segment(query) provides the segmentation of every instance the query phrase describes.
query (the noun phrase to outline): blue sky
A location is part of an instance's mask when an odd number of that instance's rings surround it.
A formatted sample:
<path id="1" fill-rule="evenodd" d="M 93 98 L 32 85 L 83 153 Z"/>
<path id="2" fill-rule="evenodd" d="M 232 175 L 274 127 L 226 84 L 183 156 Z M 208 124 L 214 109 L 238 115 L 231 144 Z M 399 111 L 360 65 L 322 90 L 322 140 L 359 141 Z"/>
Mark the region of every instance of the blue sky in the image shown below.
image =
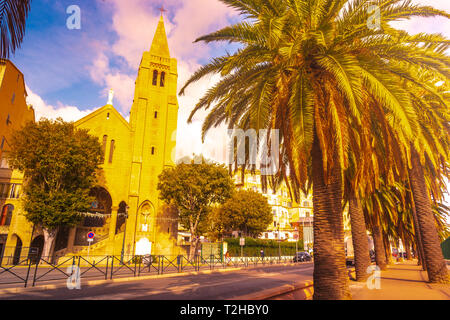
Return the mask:
<path id="1" fill-rule="evenodd" d="M 28 100 L 35 108 L 37 118 L 44 117 L 55 118 L 60 116 L 67 120 L 77 120 L 105 104 L 108 90 L 112 88 L 115 92 L 114 106 L 126 119 L 132 104 L 135 80 L 142 53 L 149 50 L 160 14 L 159 9 L 163 4 L 167 11 L 164 16 L 171 55 L 178 59 L 179 78 L 178 85 L 182 85 L 197 68 L 208 61 L 210 57 L 220 55 L 235 48 L 228 45 L 205 45 L 192 43 L 197 37 L 216 30 L 238 20 L 238 14 L 216 0 L 73 0 L 34 0 L 27 22 L 26 35 L 22 46 L 11 59 L 24 74 L 29 94 Z M 178 144 L 188 146 L 186 150 L 181 147 L 177 148 L 178 157 L 188 154 L 205 152 L 200 139 L 201 116 L 191 125 L 187 125 L 186 120 L 192 107 L 207 87 L 218 79 L 205 79 L 188 90 L 186 96 L 179 98 L 179 123 L 177 136 L 187 142 Z M 77 5 L 81 11 L 81 30 L 69 30 L 65 24 L 70 15 L 66 11 L 70 5 Z M 212 131 L 210 139 L 216 140 Z M 221 130 L 217 130 L 216 134 L 222 134 Z"/>

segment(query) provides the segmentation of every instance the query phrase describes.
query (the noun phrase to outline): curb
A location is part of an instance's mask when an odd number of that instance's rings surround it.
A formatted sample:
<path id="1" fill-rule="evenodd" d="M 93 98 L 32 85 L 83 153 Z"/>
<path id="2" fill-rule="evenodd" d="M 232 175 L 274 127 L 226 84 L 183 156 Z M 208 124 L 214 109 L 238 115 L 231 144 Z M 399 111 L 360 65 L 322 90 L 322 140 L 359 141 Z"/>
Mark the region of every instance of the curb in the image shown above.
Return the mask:
<path id="1" fill-rule="evenodd" d="M 225 300 L 270 300 L 278 296 L 282 295 L 296 291 L 299 291 L 296 300 L 311 300 L 314 292 L 313 281 L 303 281 L 288 285 L 284 285 L 279 287 L 268 289 L 255 293 L 235 297 Z M 348 273 L 350 280 L 356 280 L 356 274 L 355 269 L 351 269 Z"/>
<path id="2" fill-rule="evenodd" d="M 209 270 L 176 273 L 172 273 L 157 275 L 153 275 L 130 277 L 125 277 L 108 280 L 90 280 L 83 283 L 82 282 L 82 286 L 94 286 L 103 284 L 112 283 L 128 282 L 152 279 L 156 279 L 177 277 L 186 276 L 207 274 L 216 273 L 226 273 L 236 271 L 257 269 L 263 267 L 288 266 L 294 266 L 299 264 L 293 263 L 285 263 L 283 264 L 272 264 L 253 267 L 240 267 L 225 269 L 221 268 Z M 17 293 L 31 292 L 45 290 L 53 290 L 63 288 L 67 288 L 66 283 L 59 283 L 57 284 L 52 284 L 23 288 L 25 287 L 8 288 L 0 289 L 0 295 L 6 294 Z"/>
<path id="3" fill-rule="evenodd" d="M 301 297 L 303 297 L 303 300 L 308 300 L 312 298 L 313 290 L 313 281 L 303 281 L 290 285 L 284 285 L 279 287 L 268 289 L 255 293 L 234 297 L 225 300 L 269 300 L 275 297 L 295 291 L 301 291 Z"/>

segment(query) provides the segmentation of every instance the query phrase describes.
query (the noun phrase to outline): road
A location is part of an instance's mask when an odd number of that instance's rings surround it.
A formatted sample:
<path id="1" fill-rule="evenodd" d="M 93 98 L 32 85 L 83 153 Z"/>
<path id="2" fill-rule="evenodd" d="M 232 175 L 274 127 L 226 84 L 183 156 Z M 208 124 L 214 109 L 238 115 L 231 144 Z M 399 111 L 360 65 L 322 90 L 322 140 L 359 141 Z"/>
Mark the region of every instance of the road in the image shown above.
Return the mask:
<path id="1" fill-rule="evenodd" d="M 215 272 L 208 274 L 189 275 L 157 279 L 136 280 L 125 282 L 111 282 L 99 285 L 85 286 L 81 282 L 81 289 L 70 290 L 66 288 L 47 290 L 32 290 L 19 293 L 0 295 L 0 300 L 25 300 L 29 299 L 44 300 L 143 300 L 220 300 L 229 299 L 288 284 L 293 284 L 299 281 L 312 279 L 313 271 L 313 263 L 300 263 L 296 265 L 263 267 L 225 272 L 223 273 Z"/>

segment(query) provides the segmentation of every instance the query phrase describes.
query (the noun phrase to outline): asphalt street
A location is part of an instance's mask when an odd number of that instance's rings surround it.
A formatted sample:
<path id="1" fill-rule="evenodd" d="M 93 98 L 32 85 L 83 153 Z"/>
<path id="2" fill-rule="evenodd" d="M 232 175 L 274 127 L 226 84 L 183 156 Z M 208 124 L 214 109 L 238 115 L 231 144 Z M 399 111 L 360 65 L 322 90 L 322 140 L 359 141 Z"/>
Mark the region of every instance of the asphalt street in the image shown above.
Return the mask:
<path id="1" fill-rule="evenodd" d="M 81 289 L 73 289 L 63 288 L 47 290 L 33 290 L 16 293 L 0 294 L 0 300 L 25 300 L 29 299 L 38 300 L 143 300 L 216 300 L 231 299 L 288 284 L 293 284 L 303 280 L 311 280 L 313 273 L 313 263 L 301 263 L 291 266 L 279 266 L 263 267 L 225 272 L 223 273 L 215 272 L 208 274 L 188 275 L 175 277 L 148 279 L 144 280 L 140 279 L 126 282 L 109 282 L 104 284 L 88 286 L 81 283 Z"/>

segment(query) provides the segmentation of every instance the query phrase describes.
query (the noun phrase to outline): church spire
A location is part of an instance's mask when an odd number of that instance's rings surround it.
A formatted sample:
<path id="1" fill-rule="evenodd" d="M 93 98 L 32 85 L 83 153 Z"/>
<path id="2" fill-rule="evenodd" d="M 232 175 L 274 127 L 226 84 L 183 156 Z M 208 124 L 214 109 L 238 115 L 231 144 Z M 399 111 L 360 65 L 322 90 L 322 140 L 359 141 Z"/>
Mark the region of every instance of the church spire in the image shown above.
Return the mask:
<path id="1" fill-rule="evenodd" d="M 161 15 L 152 43 L 150 51 L 151 55 L 168 58 L 170 58 L 169 48 L 164 24 L 163 16 L 162 14 L 163 10 L 161 10 Z"/>

